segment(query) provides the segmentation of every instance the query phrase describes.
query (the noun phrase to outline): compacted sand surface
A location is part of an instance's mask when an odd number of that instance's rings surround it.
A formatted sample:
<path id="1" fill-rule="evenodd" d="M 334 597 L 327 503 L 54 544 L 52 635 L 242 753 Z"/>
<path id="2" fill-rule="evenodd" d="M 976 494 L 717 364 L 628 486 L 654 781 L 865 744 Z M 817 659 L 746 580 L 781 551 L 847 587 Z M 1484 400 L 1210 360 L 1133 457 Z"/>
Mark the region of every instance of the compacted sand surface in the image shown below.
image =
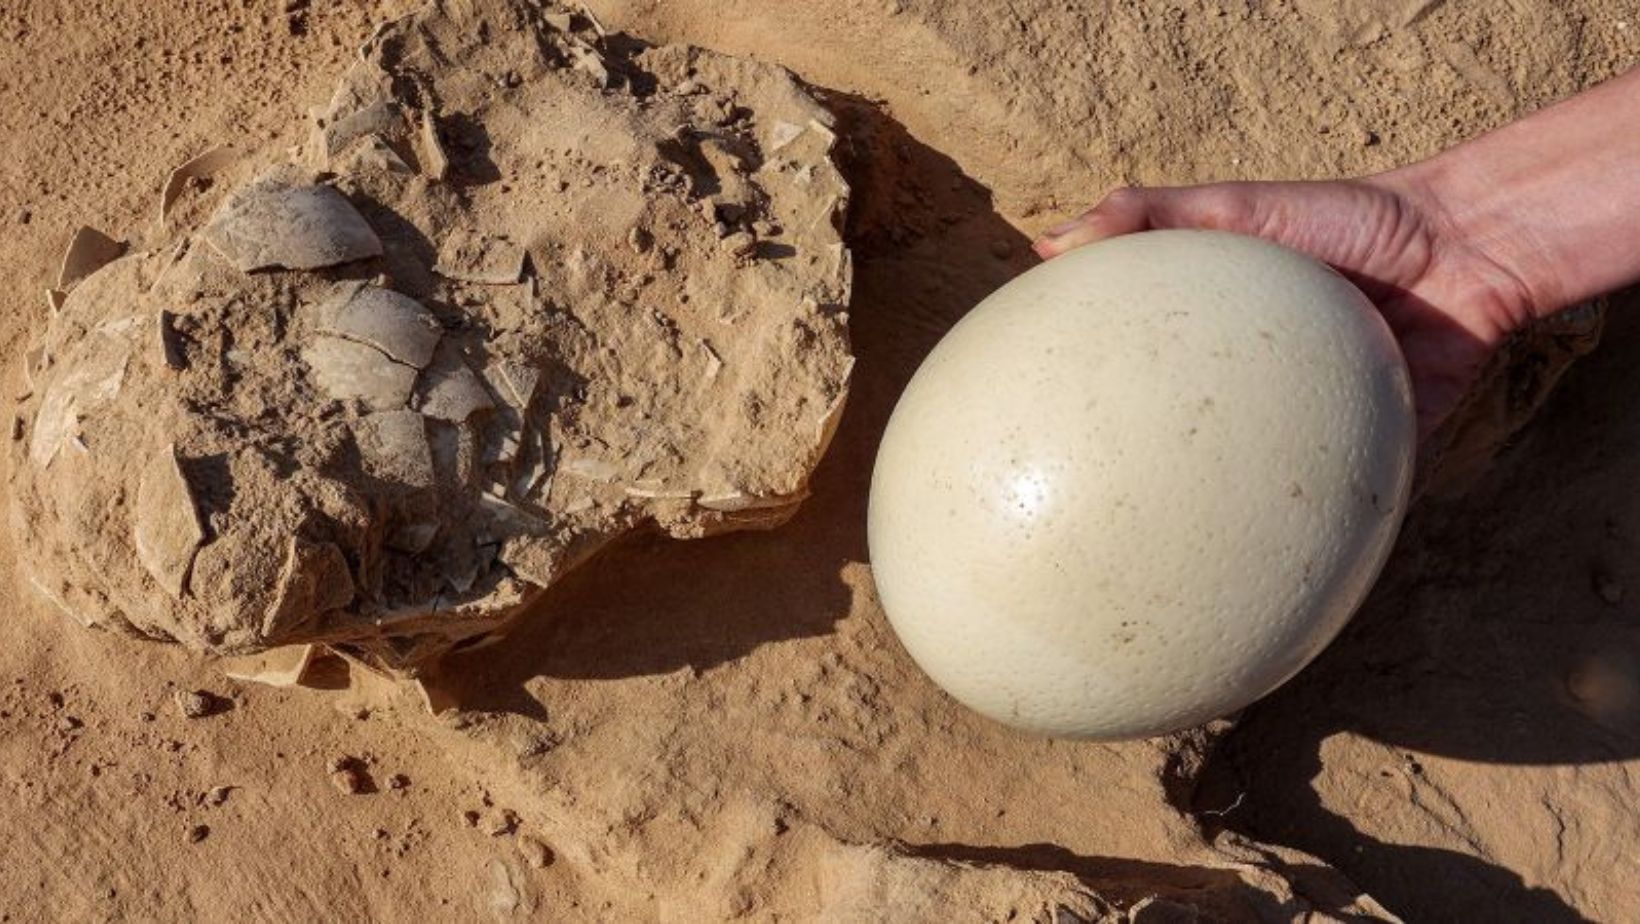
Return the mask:
<path id="1" fill-rule="evenodd" d="M 617 544 L 552 587 L 505 642 L 448 659 L 435 684 L 454 707 L 432 716 L 414 690 L 327 659 L 307 690 L 241 684 L 182 648 L 82 629 L 23 584 L 11 532 L 0 534 L 0 831 L 0 919 L 12 921 L 249 919 L 622 920 L 1053 920 L 1629 920 L 1638 914 L 1640 727 L 1640 504 L 1632 488 L 1640 431 L 1627 410 L 1640 338 L 1634 297 L 1614 299 L 1604 338 L 1486 473 L 1423 499 L 1377 592 L 1345 636 L 1295 682 L 1237 719 L 1174 738 L 1115 746 L 1042 741 L 1014 734 L 965 712 L 926 683 L 898 648 L 875 601 L 863 533 L 871 454 L 895 395 L 938 335 L 985 294 L 1030 265 L 1029 235 L 1119 183 L 1348 175 L 1416 159 L 1632 65 L 1640 16 L 1620 0 L 1459 4 L 1435 0 L 1259 3 L 1213 0 L 1121 4 L 601 0 L 590 5 L 601 26 L 653 43 L 690 44 L 791 69 L 832 112 L 850 201 L 852 388 L 848 410 L 795 518 L 780 530 L 691 541 L 641 537 Z M 152 222 L 168 171 L 216 143 L 275 144 L 331 91 L 375 26 L 416 3 L 28 2 L 0 9 L 0 330 L 8 401 L 26 394 L 22 364 L 71 233 L 84 223 L 124 237 Z"/>

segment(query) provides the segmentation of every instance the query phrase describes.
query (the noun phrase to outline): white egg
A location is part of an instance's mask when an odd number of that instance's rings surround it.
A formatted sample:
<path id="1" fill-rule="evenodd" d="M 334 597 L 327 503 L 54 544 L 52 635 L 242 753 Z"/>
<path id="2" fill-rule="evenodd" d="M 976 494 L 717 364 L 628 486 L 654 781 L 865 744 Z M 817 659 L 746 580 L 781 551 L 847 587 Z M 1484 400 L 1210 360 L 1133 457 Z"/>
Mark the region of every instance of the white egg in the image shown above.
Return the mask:
<path id="1" fill-rule="evenodd" d="M 964 704 L 1000 722 L 1049 735 L 1119 740 L 1168 733 L 1234 712 L 1290 679 L 1335 637 L 1364 598 L 1389 553 L 1408 501 L 1416 428 L 1407 369 L 1389 329 L 1364 294 L 1324 264 L 1272 243 L 1222 232 L 1164 231 L 1122 237 L 1072 251 L 1020 276 L 985 300 L 944 337 L 907 386 L 884 434 L 871 485 L 868 544 L 882 605 L 906 649 L 933 680 Z"/>

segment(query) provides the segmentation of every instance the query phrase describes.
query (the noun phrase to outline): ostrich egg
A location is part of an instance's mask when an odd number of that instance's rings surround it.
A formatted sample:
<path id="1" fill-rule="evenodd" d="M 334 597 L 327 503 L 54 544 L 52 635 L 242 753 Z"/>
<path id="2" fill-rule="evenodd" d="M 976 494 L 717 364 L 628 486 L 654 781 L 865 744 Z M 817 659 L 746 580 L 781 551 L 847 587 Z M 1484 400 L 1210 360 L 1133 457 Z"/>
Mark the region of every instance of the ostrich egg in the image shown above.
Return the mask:
<path id="1" fill-rule="evenodd" d="M 1212 231 L 1156 231 L 1120 237 L 1077 249 L 1019 276 L 985 300 L 947 334 L 913 375 L 887 426 L 872 475 L 867 538 L 880 601 L 905 650 L 936 683 L 963 704 L 1006 725 L 1054 736 L 1121 740 L 1170 733 L 1239 710 L 1291 678 L 1333 639 L 1365 597 L 1390 550 L 1408 502 L 1416 435 L 1408 371 L 1390 330 L 1367 298 L 1336 271 L 1305 255 L 1259 239 Z"/>

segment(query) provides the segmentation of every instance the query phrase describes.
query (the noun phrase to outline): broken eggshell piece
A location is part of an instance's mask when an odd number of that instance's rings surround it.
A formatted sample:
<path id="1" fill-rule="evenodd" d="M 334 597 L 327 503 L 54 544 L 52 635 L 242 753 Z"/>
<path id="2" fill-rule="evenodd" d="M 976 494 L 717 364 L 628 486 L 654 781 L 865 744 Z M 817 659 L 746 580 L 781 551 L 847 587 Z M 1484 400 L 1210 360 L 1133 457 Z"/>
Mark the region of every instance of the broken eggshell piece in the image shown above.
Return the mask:
<path id="1" fill-rule="evenodd" d="M 243 272 L 278 268 L 298 270 L 312 270 L 378 256 L 383 253 L 381 240 L 347 199 L 330 186 L 293 184 L 275 176 L 266 176 L 230 196 L 203 232 L 204 239 Z"/>

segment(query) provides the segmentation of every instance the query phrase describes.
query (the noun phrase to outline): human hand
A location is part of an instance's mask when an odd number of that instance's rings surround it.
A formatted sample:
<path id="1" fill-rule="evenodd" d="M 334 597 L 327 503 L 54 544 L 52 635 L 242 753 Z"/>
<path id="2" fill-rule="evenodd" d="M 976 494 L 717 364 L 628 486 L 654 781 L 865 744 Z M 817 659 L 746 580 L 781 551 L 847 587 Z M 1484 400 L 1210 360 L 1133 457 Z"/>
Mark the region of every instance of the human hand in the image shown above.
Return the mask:
<path id="1" fill-rule="evenodd" d="M 1048 259 L 1080 245 L 1124 234 L 1152 229 L 1195 228 L 1224 230 L 1258 236 L 1304 252 L 1330 264 L 1356 284 L 1376 304 L 1396 336 L 1411 373 L 1420 434 L 1425 437 L 1454 410 L 1492 352 L 1513 332 L 1539 312 L 1530 290 L 1510 267 L 1486 252 L 1488 242 L 1460 232 L 1435 194 L 1413 175 L 1403 171 L 1360 180 L 1321 182 L 1247 182 L 1176 188 L 1118 189 L 1082 216 L 1053 229 L 1034 245 L 1039 255 Z"/>

